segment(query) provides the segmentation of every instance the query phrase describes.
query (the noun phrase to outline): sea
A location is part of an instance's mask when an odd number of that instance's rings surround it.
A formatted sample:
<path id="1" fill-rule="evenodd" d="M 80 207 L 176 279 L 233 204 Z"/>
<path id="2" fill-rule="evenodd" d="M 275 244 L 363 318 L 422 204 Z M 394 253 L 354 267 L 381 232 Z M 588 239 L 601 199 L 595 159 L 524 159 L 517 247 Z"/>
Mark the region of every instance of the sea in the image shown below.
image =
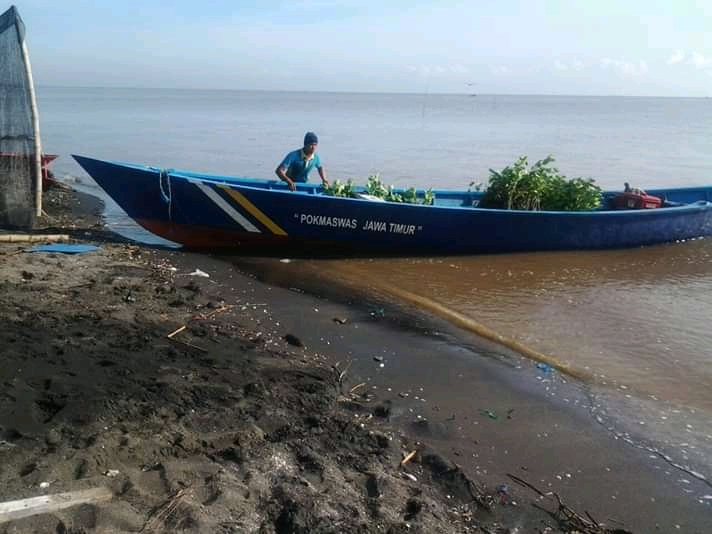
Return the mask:
<path id="1" fill-rule="evenodd" d="M 44 152 L 60 155 L 51 167 L 58 179 L 102 196 L 101 191 L 71 158 L 72 154 L 220 174 L 269 178 L 285 153 L 300 146 L 305 131 L 314 130 L 320 138 L 319 152 L 331 180 L 365 182 L 368 176 L 378 174 L 384 183 L 407 187 L 464 189 L 487 182 L 490 168 L 499 170 L 524 154 L 533 162 L 553 154 L 557 168 L 566 176 L 592 178 L 605 189 L 622 189 L 624 181 L 641 188 L 702 185 L 712 182 L 712 99 L 679 98 L 478 95 L 464 94 L 389 94 L 170 89 L 39 87 L 37 92 Z M 583 377 L 610 430 L 712 485 L 712 238 L 617 251 L 508 254 L 467 257 L 372 258 L 275 262 L 270 268 L 290 269 L 292 285 L 316 271 L 366 291 L 396 288 L 417 298 L 406 304 L 444 308 L 550 358 Z M 106 198 L 108 227 L 137 240 L 159 244 L 163 241 L 136 227 L 115 204 Z"/>

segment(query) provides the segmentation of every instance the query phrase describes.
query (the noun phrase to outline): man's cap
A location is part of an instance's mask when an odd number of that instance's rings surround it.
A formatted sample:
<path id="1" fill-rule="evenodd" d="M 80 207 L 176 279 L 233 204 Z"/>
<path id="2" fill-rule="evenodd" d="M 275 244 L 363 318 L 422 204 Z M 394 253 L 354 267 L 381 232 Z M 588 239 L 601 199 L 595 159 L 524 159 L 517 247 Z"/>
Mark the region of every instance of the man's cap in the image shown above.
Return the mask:
<path id="1" fill-rule="evenodd" d="M 305 134 L 304 141 L 304 145 L 317 144 L 318 144 L 318 139 L 317 135 L 313 132 L 308 132 Z"/>

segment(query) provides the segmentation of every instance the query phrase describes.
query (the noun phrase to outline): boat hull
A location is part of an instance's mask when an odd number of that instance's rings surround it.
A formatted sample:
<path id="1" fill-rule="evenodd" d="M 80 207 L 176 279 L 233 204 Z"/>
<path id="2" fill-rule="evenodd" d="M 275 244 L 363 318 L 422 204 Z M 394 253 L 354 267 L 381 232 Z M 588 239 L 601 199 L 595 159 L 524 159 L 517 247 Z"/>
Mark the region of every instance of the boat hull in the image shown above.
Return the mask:
<path id="1" fill-rule="evenodd" d="M 301 250 L 311 255 L 352 254 L 474 254 L 550 250 L 605 249 L 643 246 L 693 238 L 712 234 L 712 188 L 689 188 L 649 191 L 685 205 L 647 210 L 599 210 L 587 212 L 562 212 L 495 210 L 473 207 L 481 195 L 473 192 L 435 191 L 439 205 L 432 206 L 324 196 L 316 185 L 300 184 L 297 192 L 290 191 L 281 182 L 216 176 L 73 156 L 80 165 L 133 220 L 153 233 L 191 249 L 230 249 L 240 252 L 282 254 Z"/>

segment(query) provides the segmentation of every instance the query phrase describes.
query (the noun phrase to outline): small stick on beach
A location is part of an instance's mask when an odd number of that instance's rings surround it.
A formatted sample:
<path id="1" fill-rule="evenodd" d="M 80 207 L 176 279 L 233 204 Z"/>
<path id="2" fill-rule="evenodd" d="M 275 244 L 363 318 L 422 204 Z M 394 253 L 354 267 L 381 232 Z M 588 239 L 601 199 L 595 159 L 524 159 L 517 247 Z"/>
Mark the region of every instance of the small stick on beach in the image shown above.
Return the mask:
<path id="1" fill-rule="evenodd" d="M 351 362 L 348 363 L 343 371 L 339 370 L 341 363 L 340 361 L 332 365 L 333 370 L 337 375 L 338 384 L 341 386 L 343 385 L 343 381 L 351 364 Z"/>
<path id="2" fill-rule="evenodd" d="M 181 332 L 187 329 L 187 325 L 183 325 L 166 336 L 171 342 L 199 351 L 203 353 L 207 353 L 208 351 L 207 349 L 200 347 L 188 342 L 175 339 L 175 336 Z"/>
<path id="3" fill-rule="evenodd" d="M 554 492 L 553 496 L 556 500 L 558 504 L 558 508 L 556 512 L 548 512 L 560 522 L 565 521 L 568 526 L 583 534 L 606 534 L 613 532 L 627 533 L 628 531 L 618 529 L 614 531 L 606 528 L 595 520 L 587 511 L 585 512 L 586 518 L 582 516 L 563 502 L 560 496 Z M 528 488 L 534 491 L 542 497 L 550 497 L 551 495 L 547 495 L 531 484 L 516 476 L 508 473 L 507 476 L 519 484 Z"/>
<path id="4" fill-rule="evenodd" d="M 350 394 L 352 394 L 358 389 L 365 386 L 367 384 L 364 382 L 362 382 L 354 386 L 350 389 Z"/>
<path id="5" fill-rule="evenodd" d="M 180 327 L 172 332 L 168 334 L 167 333 L 167 338 L 172 339 L 174 336 L 183 331 L 187 328 L 187 325 L 184 325 Z"/>
<path id="6" fill-rule="evenodd" d="M 534 486 L 522 479 L 512 474 L 508 473 L 507 476 L 513 480 L 521 485 L 530 489 L 536 492 L 539 496 L 544 497 L 548 497 L 544 493 Z"/>
<path id="7" fill-rule="evenodd" d="M 414 458 L 417 454 L 417 450 L 413 450 L 413 451 L 406 455 L 401 462 L 400 466 L 404 466 Z"/>
<path id="8" fill-rule="evenodd" d="M 210 319 L 214 317 L 218 314 L 226 311 L 232 308 L 235 305 L 224 305 L 206 314 L 197 314 L 192 317 L 193 320 L 205 320 Z"/>
<path id="9" fill-rule="evenodd" d="M 155 532 L 162 529 L 165 525 L 166 520 L 172 515 L 181 503 L 189 488 L 181 488 L 165 502 L 151 513 L 143 526 L 139 532 Z"/>
<path id="10" fill-rule="evenodd" d="M 349 363 L 346 367 L 339 375 L 339 383 L 340 385 L 343 381 L 347 373 L 350 366 L 351 366 L 351 362 L 349 362 Z"/>

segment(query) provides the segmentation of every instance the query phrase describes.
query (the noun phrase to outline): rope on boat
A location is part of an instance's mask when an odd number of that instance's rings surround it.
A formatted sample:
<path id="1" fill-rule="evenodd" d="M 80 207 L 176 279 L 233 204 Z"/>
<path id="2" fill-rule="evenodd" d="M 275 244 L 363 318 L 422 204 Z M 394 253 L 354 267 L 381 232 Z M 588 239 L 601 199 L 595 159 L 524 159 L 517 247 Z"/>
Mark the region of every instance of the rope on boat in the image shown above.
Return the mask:
<path id="1" fill-rule="evenodd" d="M 164 201 L 168 206 L 168 212 L 169 220 L 173 219 L 172 218 L 172 194 L 171 185 L 170 170 L 166 169 L 161 169 L 159 173 L 159 186 L 162 197 Z M 166 185 L 164 189 L 164 181 Z"/>

